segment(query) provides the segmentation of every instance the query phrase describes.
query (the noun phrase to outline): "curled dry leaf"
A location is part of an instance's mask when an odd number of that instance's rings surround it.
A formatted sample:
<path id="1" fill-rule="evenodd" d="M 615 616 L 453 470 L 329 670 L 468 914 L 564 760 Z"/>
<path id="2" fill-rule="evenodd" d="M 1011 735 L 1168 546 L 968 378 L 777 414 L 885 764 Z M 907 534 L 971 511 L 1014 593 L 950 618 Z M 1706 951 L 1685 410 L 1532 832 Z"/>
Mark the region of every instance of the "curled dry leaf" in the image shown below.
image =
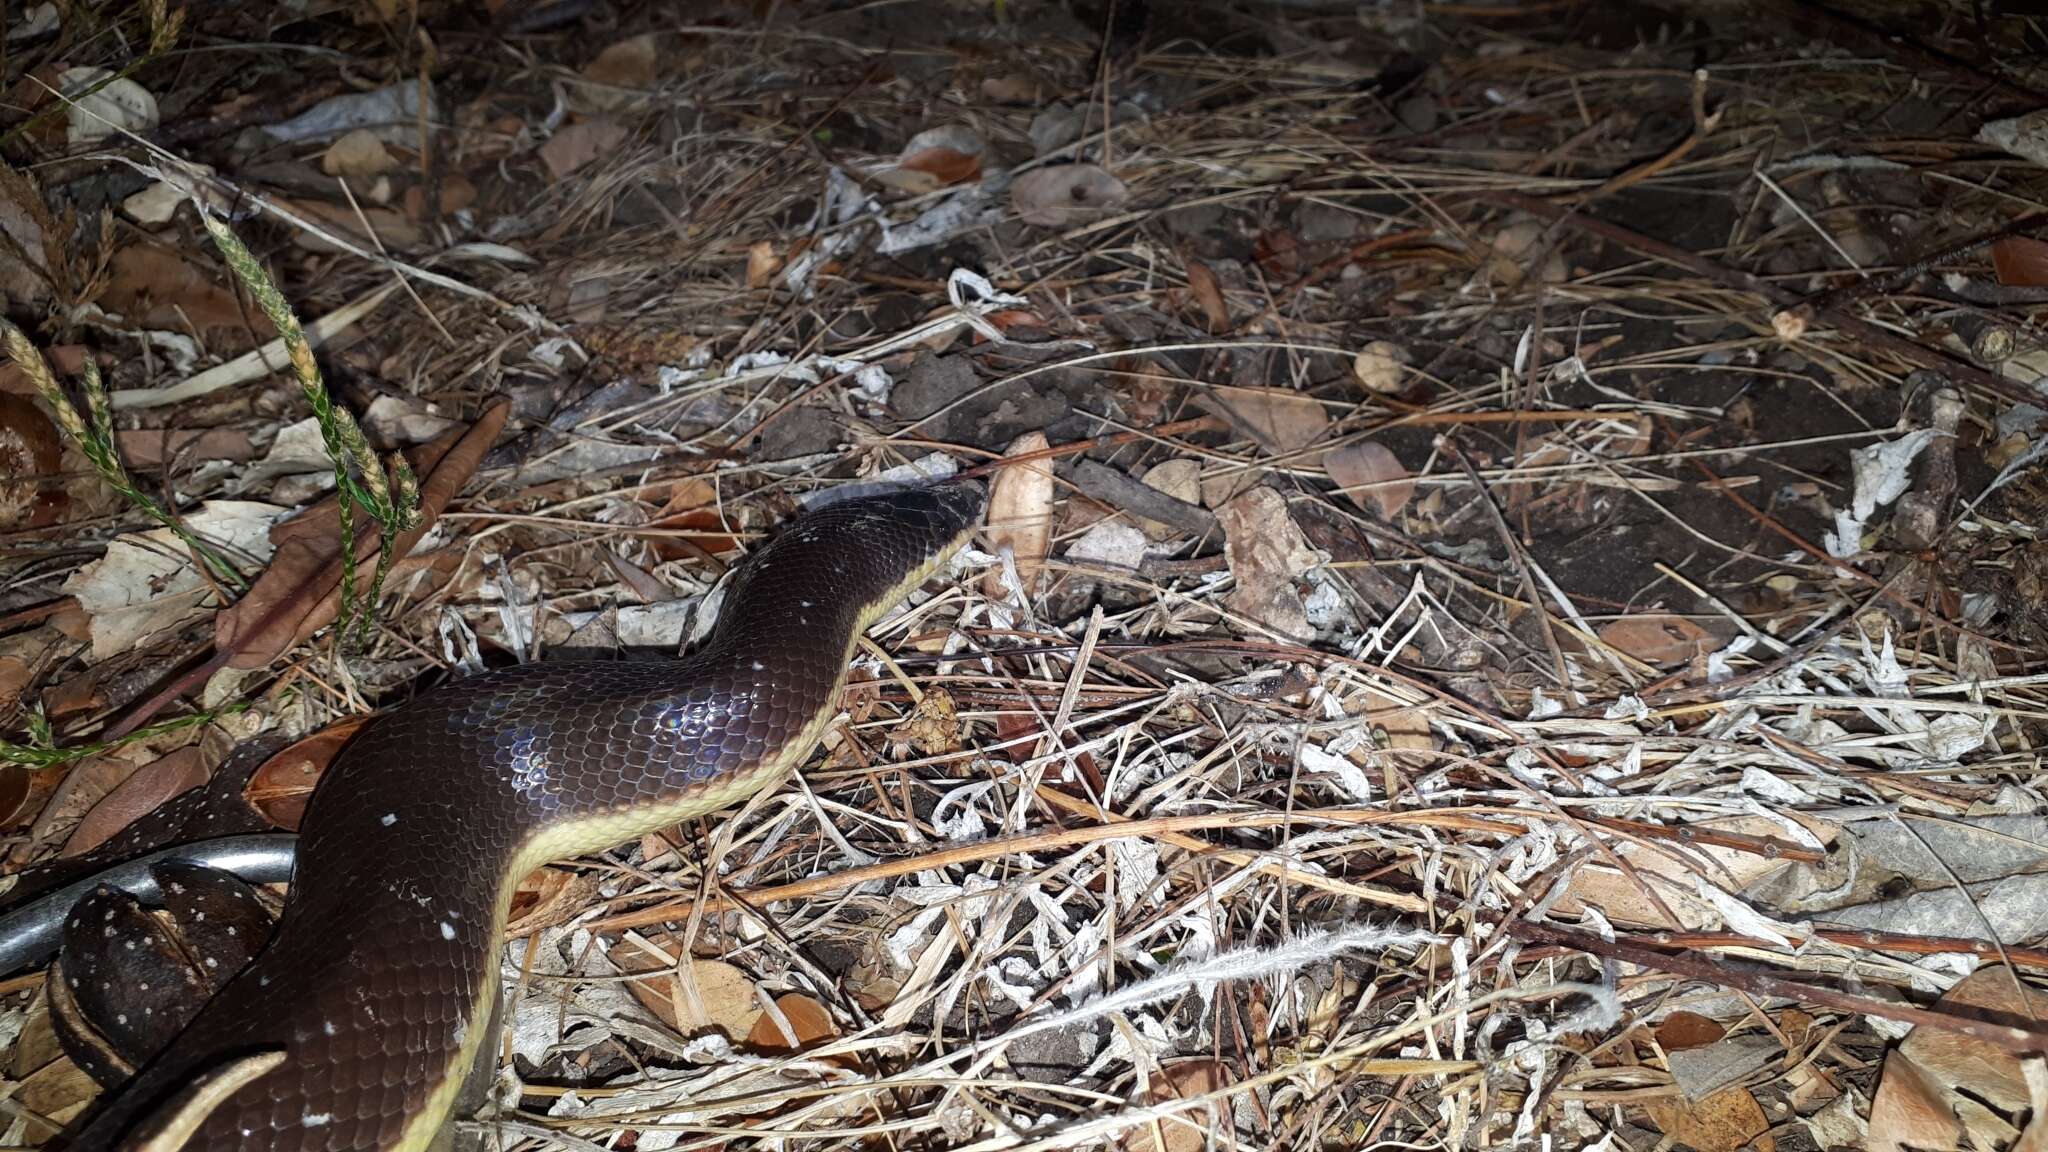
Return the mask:
<path id="1" fill-rule="evenodd" d="M 1667 1137 L 1701 1152 L 1735 1152 L 1752 1146 L 1756 1152 L 1775 1152 L 1775 1140 L 1766 1134 L 1770 1126 L 1760 1105 L 1748 1089 L 1738 1085 L 1725 1089 L 1697 1102 L 1659 1100 L 1648 1105 L 1648 1111 Z"/>
<path id="2" fill-rule="evenodd" d="M 745 1040 L 750 1047 L 769 1052 L 796 1052 L 821 1041 L 835 1038 L 839 1034 L 829 1012 L 817 1000 L 799 993 L 786 993 L 774 1001 L 780 1021 L 775 1014 L 763 1011 Z"/>
<path id="3" fill-rule="evenodd" d="M 1355 379 L 1364 387 L 1376 393 L 1393 394 L 1403 390 L 1410 356 L 1404 346 L 1388 341 L 1375 341 L 1367 345 L 1356 354 L 1352 366 Z"/>
<path id="4" fill-rule="evenodd" d="M 1000 466 L 991 481 L 985 536 L 994 550 L 1009 549 L 1026 597 L 1034 593 L 1050 545 L 1055 495 L 1053 460 L 1042 457 Z M 1010 444 L 1005 457 L 1026 457 L 1047 450 L 1049 443 L 1042 431 L 1025 433 Z M 1005 596 L 1003 572 L 999 569 L 984 575 L 984 590 L 991 596 Z"/>
<path id="5" fill-rule="evenodd" d="M 351 180 L 371 179 L 395 169 L 397 162 L 378 134 L 367 129 L 357 128 L 339 137 L 326 149 L 321 158 L 321 169 L 328 175 Z"/>
<path id="6" fill-rule="evenodd" d="M 1012 184 L 1012 203 L 1024 223 L 1048 227 L 1065 227 L 1081 224 L 1122 207 L 1130 195 L 1127 185 L 1106 170 L 1094 164 L 1068 164 L 1036 169 L 1020 175 Z"/>
<path id="7" fill-rule="evenodd" d="M 245 596 L 216 618 L 215 648 L 228 656 L 228 667 L 258 669 L 335 620 L 340 606 L 341 563 L 338 506 L 332 497 L 272 529 L 270 541 L 276 548 L 275 561 Z M 453 429 L 439 438 L 405 453 L 420 482 L 420 523 L 397 537 L 397 552 L 402 559 L 410 553 L 469 478 L 505 423 L 510 405 L 500 402 L 487 409 L 473 427 Z M 356 547 L 357 580 L 365 582 L 375 563 L 381 544 L 375 525 L 358 515 Z"/>
<path id="8" fill-rule="evenodd" d="M 2001 1115 L 2018 1115 L 2031 1105 L 2031 1092 L 2020 1058 L 1981 1039 L 1942 1029 L 1917 1026 L 1886 1059 L 1870 1113 L 1873 1152 L 1902 1152 L 1914 1148 L 1958 1147 L 1957 1136 L 1966 1131 L 1973 1147 L 2006 1147 L 2017 1135 Z M 2048 993 L 2028 987 L 2022 991 L 2011 968 L 1985 965 L 1947 990 L 1935 1007 L 1955 1015 L 1981 1019 L 2037 1020 L 2048 1018 Z"/>
<path id="9" fill-rule="evenodd" d="M 656 37 L 652 34 L 642 34 L 609 45 L 581 70 L 586 83 L 577 87 L 576 94 L 580 104 L 595 110 L 610 111 L 628 107 L 644 99 L 644 93 L 655 86 L 659 75 Z"/>
<path id="10" fill-rule="evenodd" d="M 721 961 L 685 956 L 688 980 L 676 978 L 678 943 L 672 936 L 649 937 L 644 944 L 630 937 L 612 950 L 610 957 L 623 973 L 647 975 L 627 982 L 627 989 L 646 1009 L 684 1037 L 714 1026 L 734 1041 L 749 1036 L 761 1012 L 753 979 L 741 969 Z"/>
<path id="11" fill-rule="evenodd" d="M 1218 1130 L 1225 1122 L 1213 1104 L 1180 1111 L 1174 1118 L 1147 1125 L 1133 1132 L 1127 1146 L 1133 1152 L 1200 1152 L 1209 1146 L 1208 1133 Z M 1160 1076 L 1152 1081 L 1146 1094 L 1150 1103 L 1202 1097 L 1227 1086 L 1233 1081 L 1227 1067 L 1214 1059 L 1198 1058 L 1174 1062 L 1163 1067 Z"/>
<path id="12" fill-rule="evenodd" d="M 296 832 L 317 781 L 337 755 L 372 717 L 358 716 L 341 721 L 304 738 L 279 751 L 254 770 L 243 790 L 244 799 L 276 827 Z"/>
<path id="13" fill-rule="evenodd" d="M 973 181 L 980 177 L 986 144 L 975 132 L 961 125 L 945 125 L 917 133 L 905 146 L 895 164 L 876 173 L 876 180 L 892 187 L 919 194 Z"/>
<path id="14" fill-rule="evenodd" d="M 68 504 L 68 497 L 58 485 L 42 482 L 61 471 L 63 445 L 56 428 L 34 402 L 23 396 L 0 392 L 0 530 L 47 526 L 57 521 Z"/>
<path id="15" fill-rule="evenodd" d="M 784 261 L 771 241 L 765 239 L 756 242 L 749 247 L 745 278 L 747 288 L 756 289 L 767 287 L 784 266 Z"/>
<path id="16" fill-rule="evenodd" d="M 217 586 L 197 568 L 186 545 L 168 527 L 116 537 L 103 556 L 73 573 L 62 586 L 88 614 L 95 662 L 127 651 L 147 639 L 203 616 Z M 210 501 L 185 516 L 187 528 L 229 556 L 260 562 L 269 559 L 273 547 L 267 534 L 286 509 L 249 501 Z"/>
<path id="17" fill-rule="evenodd" d="M 612 119 L 600 117 L 570 124 L 557 131 L 538 150 L 538 155 L 553 179 L 560 180 L 600 158 L 617 150 L 627 139 L 627 128 Z"/>
<path id="18" fill-rule="evenodd" d="M 155 811 L 159 805 L 208 781 L 209 770 L 204 753 L 198 745 L 189 745 L 139 767 L 95 804 L 73 829 L 58 855 L 68 857 L 84 854 L 102 844 L 136 820 Z"/>
<path id="19" fill-rule="evenodd" d="M 1600 640 L 1611 647 L 1647 664 L 1666 665 L 1686 662 L 1714 647 L 1714 637 L 1704 629 L 1683 617 L 1667 614 L 1639 614 L 1624 617 L 1601 628 L 1598 633 Z"/>
<path id="20" fill-rule="evenodd" d="M 1214 272 L 1201 261 L 1190 258 L 1185 261 L 1191 296 L 1203 313 L 1210 333 L 1227 332 L 1231 326 L 1229 308 L 1223 294 L 1220 282 Z"/>
<path id="21" fill-rule="evenodd" d="M 1304 449 L 1321 438 L 1331 422 L 1320 401 L 1288 389 L 1264 387 L 1241 387 L 1217 385 L 1203 390 L 1199 397 L 1206 407 L 1227 419 L 1237 430 L 1258 442 L 1269 453 L 1283 455 Z"/>
<path id="22" fill-rule="evenodd" d="M 1289 515 L 1284 498 L 1271 488 L 1258 487 L 1242 493 L 1216 511 L 1225 535 L 1227 563 L 1236 583 L 1227 601 L 1229 609 L 1285 637 L 1305 641 L 1314 634 L 1295 578 L 1322 560 Z"/>
<path id="23" fill-rule="evenodd" d="M 1343 446 L 1328 452 L 1323 459 L 1325 469 L 1347 498 L 1362 509 L 1376 512 L 1389 521 L 1412 499 L 1415 481 L 1391 451 L 1377 442 L 1364 441 Z"/>

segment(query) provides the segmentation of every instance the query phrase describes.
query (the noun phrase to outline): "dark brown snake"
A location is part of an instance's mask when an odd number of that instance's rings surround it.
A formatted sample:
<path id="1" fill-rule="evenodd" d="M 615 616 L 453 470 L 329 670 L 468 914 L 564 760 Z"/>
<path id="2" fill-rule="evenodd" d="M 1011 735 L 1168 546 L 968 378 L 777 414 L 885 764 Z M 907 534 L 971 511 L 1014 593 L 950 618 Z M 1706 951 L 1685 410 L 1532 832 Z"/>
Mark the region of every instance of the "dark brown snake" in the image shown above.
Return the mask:
<path id="1" fill-rule="evenodd" d="M 73 1151 L 143 1148 L 305 1152 L 422 1149 L 437 1136 L 484 1038 L 500 985 L 499 958 L 510 893 L 535 866 L 616 845 L 657 828 L 717 810 L 773 784 L 808 756 L 836 712 L 853 648 L 866 629 L 953 556 L 981 517 L 980 487 L 960 482 L 847 500 L 804 514 L 734 569 L 717 626 L 699 650 L 675 662 L 539 663 L 478 675 L 427 694 L 368 725 L 322 776 L 302 827 L 296 871 L 275 940 L 201 1010 L 192 1023 L 64 1144 Z"/>

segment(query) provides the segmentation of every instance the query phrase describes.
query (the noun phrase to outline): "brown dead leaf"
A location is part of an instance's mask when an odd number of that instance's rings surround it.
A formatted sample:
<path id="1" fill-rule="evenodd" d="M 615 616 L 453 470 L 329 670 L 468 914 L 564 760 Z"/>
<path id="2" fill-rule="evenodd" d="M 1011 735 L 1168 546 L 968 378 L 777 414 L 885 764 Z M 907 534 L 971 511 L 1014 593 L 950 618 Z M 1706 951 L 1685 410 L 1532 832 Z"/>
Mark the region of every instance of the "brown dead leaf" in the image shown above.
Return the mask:
<path id="1" fill-rule="evenodd" d="M 10 852 L 9 861 L 19 864 L 66 838 L 79 821 L 138 768 L 137 761 L 151 759 L 150 753 L 131 745 L 105 754 L 77 760 L 66 769 L 31 826 L 28 840 Z"/>
<path id="2" fill-rule="evenodd" d="M 1688 1011 L 1678 1011 L 1670 1014 L 1656 1026 L 1655 1034 L 1658 1044 L 1666 1051 L 1681 1051 L 1705 1047 L 1718 1042 L 1726 1035 L 1726 1030 L 1722 1025 L 1708 1017 Z"/>
<path id="3" fill-rule="evenodd" d="M 181 459 L 193 463 L 216 461 L 242 462 L 255 459 L 256 453 L 248 433 L 242 429 L 223 427 L 203 429 L 177 429 L 163 428 L 117 429 L 115 435 L 123 461 L 132 468 L 144 469 L 161 467 L 171 461 Z"/>
<path id="4" fill-rule="evenodd" d="M 344 134 L 335 140 L 321 156 L 321 168 L 325 174 L 353 181 L 373 179 L 397 168 L 397 162 L 379 135 L 370 129 L 358 128 Z"/>
<path id="5" fill-rule="evenodd" d="M 32 399 L 0 392 L 0 531 L 56 524 L 70 502 L 61 485 L 46 481 L 62 472 L 63 445 L 57 429 Z"/>
<path id="6" fill-rule="evenodd" d="M 784 266 L 784 262 L 771 241 L 763 239 L 749 247 L 745 281 L 748 288 L 755 289 L 767 287 Z"/>
<path id="7" fill-rule="evenodd" d="M 2027 1125 L 2013 1145 L 2010 1152 L 2048 1152 L 2048 1058 L 2037 1055 L 2026 1058 L 2023 1064 L 2023 1075 L 2029 1091 L 2029 1118 Z"/>
<path id="8" fill-rule="evenodd" d="M 210 775 L 205 755 L 198 745 L 189 745 L 138 768 L 97 803 L 80 820 L 58 854 L 62 857 L 79 856 L 96 848 L 132 823 L 181 793 L 204 784 Z"/>
<path id="9" fill-rule="evenodd" d="M 1755 1152 L 1774 1152 L 1775 1140 L 1766 1135 L 1769 1123 L 1761 1107 L 1748 1089 L 1738 1085 L 1723 1090 L 1695 1103 L 1663 1098 L 1649 1104 L 1646 1109 L 1667 1137 L 1702 1152 L 1738 1152 L 1754 1143 Z"/>
<path id="10" fill-rule="evenodd" d="M 1389 449 L 1374 441 L 1362 441 L 1334 449 L 1324 455 L 1323 462 L 1325 469 L 1347 498 L 1362 509 L 1379 513 L 1382 518 L 1392 520 L 1413 496 L 1415 485 L 1413 478 Z"/>
<path id="11" fill-rule="evenodd" d="M 560 180 L 603 156 L 616 152 L 626 141 L 629 133 L 624 126 L 608 118 L 599 117 L 571 123 L 556 132 L 537 150 L 552 179 Z"/>
<path id="12" fill-rule="evenodd" d="M 1885 1061 L 1883 1076 L 1872 1104 L 1871 1129 L 1874 1150 L 1953 1146 L 1927 1143 L 1928 1136 L 1961 1128 L 1978 1148 L 2006 1147 L 2019 1135 L 2004 1118 L 2021 1114 L 2030 1106 L 2032 1096 L 2020 1058 L 1981 1040 L 1944 1029 L 1916 1027 Z M 1974 1018 L 2038 1019 L 2048 1017 L 2048 993 L 2031 987 L 2017 988 L 2011 968 L 1987 965 L 1959 982 L 1937 1001 L 1938 1008 Z"/>
<path id="13" fill-rule="evenodd" d="M 1870 1107 L 1870 1152 L 1911 1152 L 1921 1149 L 1960 1147 L 1964 1128 L 1944 1099 L 1945 1093 L 1915 1061 L 1896 1049 L 1885 1058 L 1880 1082 Z"/>
<path id="14" fill-rule="evenodd" d="M 1043 457 L 999 467 L 991 481 L 986 526 L 987 541 L 996 553 L 1008 548 L 1025 596 L 1033 595 L 1050 546 L 1055 494 L 1053 461 Z M 1030 456 L 1047 450 L 1050 442 L 1042 432 L 1034 431 L 1019 436 L 1006 450 L 1006 457 Z M 998 568 L 983 577 L 984 592 L 992 596 L 1005 596 L 1003 573 Z"/>
<path id="15" fill-rule="evenodd" d="M 582 77 L 589 83 L 578 87 L 577 96 L 581 103 L 592 109 L 608 111 L 629 107 L 645 99 L 645 94 L 655 86 L 659 77 L 656 37 L 652 34 L 643 34 L 609 45 L 582 69 Z"/>
<path id="16" fill-rule="evenodd" d="M 1636 875 L 1627 876 L 1603 861 L 1590 862 L 1574 873 L 1557 908 L 1563 914 L 1574 914 L 1579 907 L 1592 906 L 1617 923 L 1665 929 L 1673 927 L 1649 896 L 1652 892 L 1679 918 L 1679 929 L 1700 930 L 1722 924 L 1720 913 L 1696 893 L 1700 877 L 1727 892 L 1735 893 L 1790 865 L 1783 858 L 1696 841 L 1686 853 L 1699 862 L 1692 867 L 1670 852 L 1632 842 L 1617 843 L 1614 854 L 1629 863 Z M 1740 815 L 1693 822 L 1696 828 L 1763 838 L 1782 837 L 1783 829 L 1762 816 Z M 1817 820 L 1808 827 L 1824 845 L 1835 837 L 1835 826 Z"/>
<path id="17" fill-rule="evenodd" d="M 1129 191 L 1124 182 L 1096 164 L 1076 163 L 1033 169 L 1017 177 L 1011 187 L 1012 203 L 1023 223 L 1049 227 L 1066 227 L 1083 223 L 1121 207 L 1128 199 Z"/>
<path id="18" fill-rule="evenodd" d="M 269 569 L 238 602 L 217 615 L 215 641 L 218 651 L 229 654 L 228 667 L 258 669 L 335 620 L 340 602 L 341 565 L 338 506 L 332 497 L 273 528 L 270 536 L 277 549 Z M 456 428 L 431 442 L 406 451 L 415 474 L 420 477 L 420 524 L 398 536 L 396 552 L 406 558 L 468 479 L 502 428 L 510 409 L 502 400 L 488 408 L 469 429 Z M 376 526 L 360 515 L 357 519 L 356 557 L 359 581 L 371 570 L 381 546 Z"/>
<path id="19" fill-rule="evenodd" d="M 586 909 L 598 890 L 599 882 L 596 875 L 549 867 L 539 869 L 529 874 L 515 891 L 510 907 L 507 931 L 511 937 L 527 936 L 565 923 Z"/>
<path id="20" fill-rule="evenodd" d="M 839 1033 L 828 1011 L 817 1000 L 799 993 L 786 993 L 773 1001 L 782 1018 L 778 1020 L 774 1014 L 763 1011 L 745 1040 L 748 1046 L 767 1052 L 797 1052 L 818 1042 L 837 1037 Z"/>
<path id="21" fill-rule="evenodd" d="M 1289 515 L 1284 498 L 1271 488 L 1257 487 L 1236 496 L 1216 511 L 1225 535 L 1226 561 L 1236 583 L 1227 601 L 1230 610 L 1291 639 L 1308 640 L 1313 634 L 1296 577 L 1322 560 Z"/>
<path id="22" fill-rule="evenodd" d="M 722 961 L 685 957 L 688 979 L 677 979 L 678 943 L 672 936 L 649 936 L 644 944 L 630 937 L 612 950 L 611 959 L 626 974 L 647 973 L 644 978 L 626 981 L 627 990 L 645 1007 L 680 1035 L 688 1036 L 709 1027 L 719 1028 L 731 1040 L 749 1036 L 762 1011 L 756 997 L 754 981 L 743 970 Z"/>
<path id="23" fill-rule="evenodd" d="M 1230 311 L 1223 294 L 1220 282 L 1213 271 L 1201 261 L 1189 258 L 1185 262 L 1191 296 L 1203 313 L 1209 330 L 1213 334 L 1227 332 L 1230 327 Z"/>
<path id="24" fill-rule="evenodd" d="M 1689 661 L 1713 647 L 1714 639 L 1706 630 L 1682 617 L 1669 614 L 1633 614 L 1607 624 L 1598 631 L 1600 641 L 1648 665 L 1667 665 Z"/>
<path id="25" fill-rule="evenodd" d="M 1995 241 L 1992 246 L 1993 265 L 1998 280 L 2003 286 L 2048 287 L 2048 242 L 2029 237 L 2009 236 Z"/>
<path id="26" fill-rule="evenodd" d="M 12 829 L 24 818 L 29 799 L 34 790 L 34 773 L 20 766 L 8 766 L 0 769 L 0 828 Z"/>
<path id="27" fill-rule="evenodd" d="M 258 340 L 270 340 L 276 333 L 256 307 L 243 311 L 225 277 L 188 260 L 175 250 L 152 243 L 138 243 L 117 250 L 112 259 L 107 287 L 99 303 L 135 327 L 183 331 L 195 327 L 202 331 L 231 329 L 243 336 L 252 328 Z"/>
<path id="28" fill-rule="evenodd" d="M 419 248 L 427 241 L 427 232 L 400 210 L 365 204 L 355 204 L 313 199 L 282 200 L 287 207 L 342 239 L 364 248 L 382 247 L 403 252 Z M 292 236 L 293 245 L 308 251 L 330 253 L 343 252 L 342 248 L 305 229 L 293 229 Z"/>
<path id="29" fill-rule="evenodd" d="M 243 794 L 247 802 L 273 824 L 286 831 L 296 831 L 318 780 L 342 749 L 372 717 L 358 716 L 341 721 L 304 738 L 279 751 L 252 773 Z"/>
<path id="30" fill-rule="evenodd" d="M 917 133 L 907 142 L 893 165 L 874 173 L 874 179 L 887 186 L 915 194 L 921 194 L 979 179 L 986 145 L 980 135 L 964 125 L 943 125 Z"/>
<path id="31" fill-rule="evenodd" d="M 1134 1131 L 1127 1140 L 1132 1152 L 1200 1152 L 1208 1146 L 1208 1135 L 1224 1123 L 1214 1104 L 1179 1112 L 1176 1118 L 1147 1125 Z M 1201 1097 L 1224 1088 L 1232 1082 L 1228 1068 L 1214 1059 L 1196 1058 L 1173 1062 L 1162 1067 L 1160 1076 L 1152 1081 L 1146 1094 L 1149 1103 Z"/>
<path id="32" fill-rule="evenodd" d="M 1212 411 L 1228 420 L 1237 430 L 1255 440 L 1269 453 L 1279 455 L 1291 453 L 1307 447 L 1320 439 L 1329 426 L 1329 417 L 1319 401 L 1289 389 L 1262 387 L 1255 388 L 1215 385 L 1203 390 L 1200 396 L 1201 402 Z"/>

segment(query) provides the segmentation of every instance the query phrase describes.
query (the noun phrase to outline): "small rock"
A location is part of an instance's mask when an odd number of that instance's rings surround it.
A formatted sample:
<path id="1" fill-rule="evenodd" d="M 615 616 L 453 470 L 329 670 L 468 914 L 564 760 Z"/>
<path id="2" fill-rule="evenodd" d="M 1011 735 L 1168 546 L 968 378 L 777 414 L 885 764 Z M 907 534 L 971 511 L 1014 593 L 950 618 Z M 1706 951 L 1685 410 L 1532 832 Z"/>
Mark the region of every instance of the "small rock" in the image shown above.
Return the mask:
<path id="1" fill-rule="evenodd" d="M 1396 108 L 1396 117 L 1410 132 L 1423 133 L 1434 130 L 1439 124 L 1439 105 L 1435 96 L 1426 92 L 1417 94 L 1402 101 Z"/>

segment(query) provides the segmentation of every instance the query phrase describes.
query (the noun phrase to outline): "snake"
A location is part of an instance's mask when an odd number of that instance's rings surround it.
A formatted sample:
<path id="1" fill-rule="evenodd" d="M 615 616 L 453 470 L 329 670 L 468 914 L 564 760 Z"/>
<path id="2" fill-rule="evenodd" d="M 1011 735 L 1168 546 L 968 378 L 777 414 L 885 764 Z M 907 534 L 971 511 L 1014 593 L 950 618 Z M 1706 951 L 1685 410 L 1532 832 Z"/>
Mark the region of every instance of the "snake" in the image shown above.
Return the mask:
<path id="1" fill-rule="evenodd" d="M 499 961 L 511 899 L 522 878 L 540 865 L 612 848 L 653 831 L 723 810 L 776 784 L 808 758 L 836 716 L 857 644 L 872 626 L 950 562 L 979 524 L 985 493 L 974 480 L 953 480 L 848 497 L 803 511 L 730 570 L 711 633 L 685 656 L 653 661 L 542 661 L 483 672 L 433 688 L 367 723 L 320 776 L 301 824 L 291 881 L 273 940 L 203 1006 L 185 1029 L 61 1141 L 72 1152 L 143 1148 L 309 1152 L 418 1152 L 436 1141 L 485 1042 L 500 993 Z"/>

